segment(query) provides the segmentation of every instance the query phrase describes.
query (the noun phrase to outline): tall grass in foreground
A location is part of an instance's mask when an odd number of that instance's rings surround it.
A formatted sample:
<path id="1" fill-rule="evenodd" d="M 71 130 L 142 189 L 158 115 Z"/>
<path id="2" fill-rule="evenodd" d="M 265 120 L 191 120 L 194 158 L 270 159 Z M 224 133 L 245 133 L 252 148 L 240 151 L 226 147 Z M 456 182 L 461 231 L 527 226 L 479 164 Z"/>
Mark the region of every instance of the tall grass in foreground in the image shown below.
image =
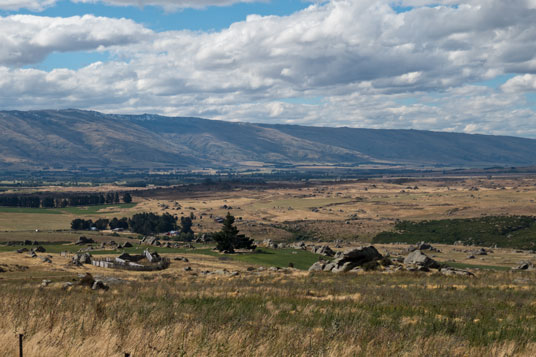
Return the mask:
<path id="1" fill-rule="evenodd" d="M 162 275 L 112 287 L 108 292 L 97 292 L 78 287 L 63 291 L 58 285 L 39 289 L 34 283 L 0 282 L 0 356 L 16 355 L 16 333 L 22 332 L 26 335 L 25 348 L 27 356 L 118 356 L 127 351 L 134 356 L 383 356 L 391 355 L 424 356 L 503 356 L 536 354 L 536 275 L 505 272 L 484 272 L 476 279 L 407 273 L 393 274 L 340 275 L 330 274 L 302 275 L 251 275 L 235 278 L 199 277 Z"/>

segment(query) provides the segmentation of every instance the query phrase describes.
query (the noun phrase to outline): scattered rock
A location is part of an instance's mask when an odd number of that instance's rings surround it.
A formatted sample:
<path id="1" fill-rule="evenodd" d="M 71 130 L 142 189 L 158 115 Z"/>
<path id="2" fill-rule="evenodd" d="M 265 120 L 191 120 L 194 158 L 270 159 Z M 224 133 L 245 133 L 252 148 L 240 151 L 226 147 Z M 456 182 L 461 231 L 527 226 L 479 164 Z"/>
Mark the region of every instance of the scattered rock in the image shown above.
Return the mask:
<path id="1" fill-rule="evenodd" d="M 28 251 L 28 249 L 26 248 L 21 248 L 17 250 L 17 253 L 23 253 Z"/>
<path id="2" fill-rule="evenodd" d="M 469 276 L 475 276 L 474 274 L 468 271 L 460 269 L 458 269 L 450 267 L 444 267 L 439 270 L 440 273 L 444 275 L 450 276 L 454 275 Z"/>
<path id="3" fill-rule="evenodd" d="M 488 253 L 485 248 L 481 248 L 477 250 L 472 254 L 477 255 L 487 255 Z"/>
<path id="4" fill-rule="evenodd" d="M 43 280 L 41 284 L 42 287 L 45 287 L 49 285 L 52 281 L 50 280 Z"/>
<path id="5" fill-rule="evenodd" d="M 39 247 L 32 249 L 32 251 L 42 253 L 46 252 L 46 249 L 44 247 L 40 246 Z"/>
<path id="6" fill-rule="evenodd" d="M 404 264 L 409 265 L 415 265 L 419 267 L 428 268 L 439 268 L 439 264 L 434 260 L 430 258 L 419 250 L 416 250 L 412 252 L 408 254 L 408 255 L 404 260 Z"/>
<path id="7" fill-rule="evenodd" d="M 189 260 L 185 257 L 175 257 L 174 260 L 177 261 L 189 262 Z"/>
<path id="8" fill-rule="evenodd" d="M 73 283 L 71 282 L 66 282 L 62 285 L 62 289 L 68 289 L 68 288 L 73 286 Z"/>
<path id="9" fill-rule="evenodd" d="M 534 270 L 534 265 L 532 262 L 528 261 L 521 261 L 518 266 L 514 267 L 513 270 L 525 270 L 529 271 Z"/>
<path id="10" fill-rule="evenodd" d="M 104 290 L 106 291 L 110 288 L 104 282 L 100 280 L 96 280 L 92 285 L 92 290 Z"/>
<path id="11" fill-rule="evenodd" d="M 91 274 L 89 273 L 84 274 L 86 275 L 79 275 L 80 278 L 79 285 L 85 286 L 92 287 L 95 282 L 95 280 Z"/>
<path id="12" fill-rule="evenodd" d="M 335 251 L 334 251 L 327 245 L 323 245 L 325 246 L 317 246 L 313 247 L 312 252 L 316 254 L 332 257 L 335 255 Z"/>
<path id="13" fill-rule="evenodd" d="M 52 263 L 52 260 L 48 257 L 41 257 L 41 260 L 46 263 Z"/>
<path id="14" fill-rule="evenodd" d="M 192 271 L 192 268 L 190 266 L 186 266 L 188 267 L 183 268 L 183 270 L 189 272 L 187 271 Z"/>
<path id="15" fill-rule="evenodd" d="M 132 248 L 133 246 L 130 242 L 126 242 L 123 246 L 125 248 Z"/>
<path id="16" fill-rule="evenodd" d="M 475 256 L 474 255 L 470 255 L 466 258 L 469 259 L 475 259 Z"/>

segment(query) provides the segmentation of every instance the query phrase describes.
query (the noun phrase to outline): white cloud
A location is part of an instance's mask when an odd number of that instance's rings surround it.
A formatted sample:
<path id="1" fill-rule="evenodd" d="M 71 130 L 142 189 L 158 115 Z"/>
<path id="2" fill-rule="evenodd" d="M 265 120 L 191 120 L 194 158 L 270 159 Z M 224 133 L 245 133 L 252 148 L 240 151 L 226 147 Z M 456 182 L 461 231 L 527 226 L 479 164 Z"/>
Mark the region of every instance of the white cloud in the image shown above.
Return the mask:
<path id="1" fill-rule="evenodd" d="M 6 17 L 0 17 L 0 61 L 0 65 L 21 66 L 39 62 L 52 52 L 60 52 L 97 50 L 139 42 L 151 35 L 153 32 L 128 19 L 114 19 L 89 15 L 79 17 L 59 18 L 43 17 L 28 15 L 14 15 Z"/>
<path id="2" fill-rule="evenodd" d="M 536 75 L 532 74 L 526 74 L 524 75 L 516 76 L 510 79 L 504 84 L 500 87 L 506 92 L 510 93 L 525 92 L 531 91 L 536 92 Z"/>
<path id="3" fill-rule="evenodd" d="M 137 7 L 150 6 L 154 6 L 161 7 L 169 11 L 174 11 L 187 8 L 201 9 L 210 6 L 229 6 L 238 3 L 251 3 L 268 2 L 271 0 L 69 0 L 75 3 L 102 3 L 107 5 L 120 6 L 133 6 Z M 37 12 L 53 6 L 59 1 L 57 0 L 0 0 L 0 10 L 15 10 L 26 9 Z"/>
<path id="4" fill-rule="evenodd" d="M 74 2 L 89 3 L 99 3 L 101 2 L 109 5 L 120 6 L 136 6 L 140 7 L 147 6 L 156 6 L 161 7 L 169 11 L 173 11 L 188 8 L 201 9 L 210 6 L 229 6 L 238 3 L 268 2 L 271 0 L 70 0 Z"/>
<path id="5" fill-rule="evenodd" d="M 252 16 L 221 31 L 210 33 L 182 31 L 155 33 L 132 21 L 92 17 L 56 18 L 12 16 L 0 19 L 0 83 L 0 107 L 19 108 L 68 107 L 88 108 L 110 112 L 152 112 L 175 115 L 190 115 L 232 120 L 283 122 L 317 125 L 406 128 L 527 135 L 536 137 L 535 112 L 527 107 L 522 91 L 533 90 L 536 67 L 536 23 L 536 10 L 528 0 L 479 0 L 442 3 L 455 6 L 430 6 L 428 1 L 412 2 L 416 8 L 397 14 L 392 8 L 393 1 L 359 0 L 334 0 L 317 4 L 289 16 Z M 50 72 L 19 68 L 24 65 L 38 62 L 52 51 L 105 50 L 113 54 L 114 61 L 94 64 L 79 70 L 58 69 Z M 469 84 L 509 72 L 519 73 L 498 90 Z M 283 102 L 281 98 L 307 98 L 322 97 L 320 105 Z M 526 129 L 528 122 L 535 130 Z"/>
<path id="6" fill-rule="evenodd" d="M 58 0 L 0 0 L 0 10 L 10 10 L 10 11 L 23 9 L 27 9 L 33 11 L 42 11 L 46 8 L 54 5 Z"/>

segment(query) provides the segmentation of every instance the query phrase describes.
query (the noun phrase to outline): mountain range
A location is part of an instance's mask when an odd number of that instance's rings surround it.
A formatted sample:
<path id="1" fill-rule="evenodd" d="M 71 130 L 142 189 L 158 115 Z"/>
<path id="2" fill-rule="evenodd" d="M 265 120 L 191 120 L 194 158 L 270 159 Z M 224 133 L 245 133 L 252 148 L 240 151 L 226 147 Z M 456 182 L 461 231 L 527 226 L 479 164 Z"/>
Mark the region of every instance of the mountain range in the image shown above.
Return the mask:
<path id="1" fill-rule="evenodd" d="M 297 165 L 401 165 L 419 167 L 441 166 L 445 167 L 536 166 L 536 140 L 526 138 L 412 130 L 400 130 L 318 127 L 230 122 L 187 117 L 170 117 L 155 115 L 127 115 L 105 114 L 97 112 L 69 109 L 64 110 L 14 111 L 0 111 L 0 169 L 81 168 L 138 168 L 143 169 L 166 168 L 235 168 L 253 166 L 287 167 Z"/>

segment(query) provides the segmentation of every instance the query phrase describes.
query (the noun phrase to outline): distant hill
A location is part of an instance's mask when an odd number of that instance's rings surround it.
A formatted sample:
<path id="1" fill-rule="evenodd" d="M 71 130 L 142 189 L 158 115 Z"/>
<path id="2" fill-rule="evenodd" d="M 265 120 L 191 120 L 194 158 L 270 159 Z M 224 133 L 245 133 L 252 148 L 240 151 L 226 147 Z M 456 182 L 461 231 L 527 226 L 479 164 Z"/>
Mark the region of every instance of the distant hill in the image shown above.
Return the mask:
<path id="1" fill-rule="evenodd" d="M 450 167 L 519 166 L 536 165 L 536 140 L 514 137 L 479 135 L 411 130 L 386 130 L 318 127 L 240 123 L 181 117 L 167 117 L 155 115 L 109 115 L 91 111 L 71 110 L 45 110 L 41 111 L 0 111 L 0 168 L 16 168 L 37 169 L 45 167 L 132 168 L 144 169 L 162 167 L 191 168 L 218 168 L 254 165 L 284 167 L 290 165 L 318 165 L 395 164 L 419 166 L 439 165 Z"/>

